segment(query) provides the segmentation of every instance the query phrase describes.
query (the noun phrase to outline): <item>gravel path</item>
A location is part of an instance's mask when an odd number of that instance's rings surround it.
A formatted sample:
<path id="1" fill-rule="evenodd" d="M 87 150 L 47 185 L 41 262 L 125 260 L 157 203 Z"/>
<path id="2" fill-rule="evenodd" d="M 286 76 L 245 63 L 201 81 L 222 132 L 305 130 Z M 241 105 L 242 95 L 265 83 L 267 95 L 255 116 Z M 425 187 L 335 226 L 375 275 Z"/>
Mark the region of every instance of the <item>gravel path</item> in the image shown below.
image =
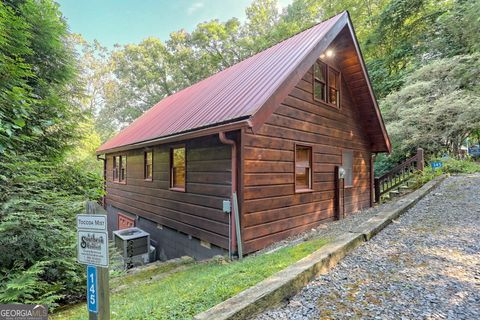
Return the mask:
<path id="1" fill-rule="evenodd" d="M 257 320 L 276 319 L 480 319 L 480 175 L 451 176 L 401 217 L 370 241 L 362 245 L 349 255 L 327 274 L 309 283 L 303 290 L 284 305 L 276 309 L 269 310 L 256 317 Z"/>

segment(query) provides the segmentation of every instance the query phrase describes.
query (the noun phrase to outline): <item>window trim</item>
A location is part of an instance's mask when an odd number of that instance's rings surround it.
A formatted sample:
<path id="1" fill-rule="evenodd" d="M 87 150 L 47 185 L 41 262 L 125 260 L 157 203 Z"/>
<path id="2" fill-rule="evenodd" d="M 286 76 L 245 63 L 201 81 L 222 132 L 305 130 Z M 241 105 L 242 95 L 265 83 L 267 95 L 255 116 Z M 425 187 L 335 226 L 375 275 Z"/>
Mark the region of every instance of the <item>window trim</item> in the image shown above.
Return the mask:
<path id="1" fill-rule="evenodd" d="M 314 64 L 314 69 L 312 73 L 312 89 L 313 101 L 330 106 L 340 110 L 341 108 L 341 92 L 342 76 L 341 71 L 331 65 L 320 59 L 317 59 Z M 325 100 L 319 99 L 315 96 L 315 81 L 323 83 L 323 82 L 318 80 L 315 76 L 315 68 L 318 62 L 323 63 L 326 67 L 326 81 L 325 86 L 326 90 L 325 95 L 326 95 Z M 330 102 L 330 89 L 329 68 L 338 73 L 338 91 L 337 95 L 338 105 Z"/>
<path id="2" fill-rule="evenodd" d="M 344 188 L 353 188 L 354 186 L 354 160 L 355 158 L 353 149 L 342 149 L 341 160 L 342 160 L 341 165 L 342 163 L 342 167 L 344 167 L 344 153 L 346 152 L 350 152 L 352 155 L 352 162 L 351 173 L 352 177 L 351 181 L 351 185 L 347 185 L 346 183 L 346 179 L 344 179 Z"/>
<path id="3" fill-rule="evenodd" d="M 144 155 L 144 180 L 149 182 L 153 181 L 153 174 L 154 158 L 154 154 L 153 149 L 145 149 L 143 153 Z M 147 154 L 150 153 L 152 154 L 152 160 L 151 164 L 152 170 L 152 175 L 151 177 L 147 177 Z"/>
<path id="4" fill-rule="evenodd" d="M 115 175 L 113 175 L 112 179 L 114 183 L 121 184 L 126 184 L 127 182 L 127 171 L 128 167 L 127 162 L 127 155 L 125 154 L 117 154 L 112 157 L 113 161 L 113 171 L 114 173 L 116 169 L 117 171 L 117 179 L 115 179 Z M 122 159 L 124 159 L 125 169 L 125 176 L 123 180 L 120 180 L 121 176 L 121 172 L 122 164 L 123 163 Z M 116 159 L 119 158 L 119 166 L 117 169 L 116 164 Z"/>
<path id="5" fill-rule="evenodd" d="M 186 192 L 187 178 L 187 149 L 185 144 L 177 144 L 169 147 L 169 190 L 173 191 L 182 192 Z M 185 160 L 184 158 L 185 166 L 184 172 L 185 178 L 184 186 L 183 188 L 179 187 L 174 187 L 173 184 L 173 151 L 174 149 L 178 149 L 180 148 L 184 148 L 185 152 Z"/>
<path id="6" fill-rule="evenodd" d="M 294 161 L 293 165 L 294 175 L 294 192 L 295 194 L 300 193 L 307 193 L 312 192 L 314 191 L 313 186 L 313 145 L 306 143 L 295 143 L 294 146 Z M 297 149 L 298 147 L 302 147 L 309 148 L 310 150 L 310 157 L 309 162 L 310 166 L 309 183 L 309 188 L 297 189 L 296 169 L 297 167 Z"/>

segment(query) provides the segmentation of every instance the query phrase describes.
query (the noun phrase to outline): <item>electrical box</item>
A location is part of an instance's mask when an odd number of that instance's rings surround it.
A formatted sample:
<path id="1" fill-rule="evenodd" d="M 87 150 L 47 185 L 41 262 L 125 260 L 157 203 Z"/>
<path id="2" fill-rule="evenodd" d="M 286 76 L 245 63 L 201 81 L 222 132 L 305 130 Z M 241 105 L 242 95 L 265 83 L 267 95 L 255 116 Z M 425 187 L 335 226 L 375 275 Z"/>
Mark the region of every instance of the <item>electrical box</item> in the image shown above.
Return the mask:
<path id="1" fill-rule="evenodd" d="M 231 213 L 231 201 L 229 200 L 223 200 L 223 212 L 226 213 Z"/>

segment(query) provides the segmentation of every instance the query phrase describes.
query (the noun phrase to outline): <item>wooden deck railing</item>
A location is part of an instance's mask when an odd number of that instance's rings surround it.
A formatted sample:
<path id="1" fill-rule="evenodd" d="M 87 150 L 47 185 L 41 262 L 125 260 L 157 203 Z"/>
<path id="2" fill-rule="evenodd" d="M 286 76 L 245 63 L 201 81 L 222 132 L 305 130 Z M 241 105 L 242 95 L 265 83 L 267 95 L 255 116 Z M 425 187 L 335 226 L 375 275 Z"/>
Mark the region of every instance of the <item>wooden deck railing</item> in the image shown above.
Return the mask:
<path id="1" fill-rule="evenodd" d="M 413 173 L 418 170 L 423 170 L 424 166 L 424 149 L 419 148 L 416 155 L 408 159 L 404 162 L 398 165 L 388 172 L 379 177 L 376 177 L 374 181 L 375 195 L 375 202 L 379 202 L 382 195 L 398 187 L 405 182 L 411 178 Z"/>

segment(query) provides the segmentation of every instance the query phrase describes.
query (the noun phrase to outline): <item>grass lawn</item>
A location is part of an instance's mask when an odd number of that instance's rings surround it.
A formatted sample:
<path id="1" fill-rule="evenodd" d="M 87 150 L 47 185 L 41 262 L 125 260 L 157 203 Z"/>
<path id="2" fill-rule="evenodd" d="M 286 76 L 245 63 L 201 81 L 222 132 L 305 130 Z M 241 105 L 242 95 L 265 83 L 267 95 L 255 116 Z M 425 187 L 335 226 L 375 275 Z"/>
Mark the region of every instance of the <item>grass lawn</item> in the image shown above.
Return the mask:
<path id="1" fill-rule="evenodd" d="M 128 287 L 110 295 L 112 319 L 189 319 L 193 316 L 233 296 L 243 290 L 255 284 L 315 251 L 328 242 L 324 239 L 313 239 L 294 246 L 283 248 L 272 253 L 249 257 L 239 261 L 225 263 L 214 261 L 203 263 L 193 263 L 189 265 L 184 265 L 180 271 L 171 273 L 158 280 L 145 282 L 145 279 L 154 276 L 149 270 L 147 278 L 142 272 L 131 275 L 124 281 L 112 281 L 112 288 L 119 284 L 128 284 Z M 88 319 L 85 302 L 54 314 L 52 319 Z"/>

